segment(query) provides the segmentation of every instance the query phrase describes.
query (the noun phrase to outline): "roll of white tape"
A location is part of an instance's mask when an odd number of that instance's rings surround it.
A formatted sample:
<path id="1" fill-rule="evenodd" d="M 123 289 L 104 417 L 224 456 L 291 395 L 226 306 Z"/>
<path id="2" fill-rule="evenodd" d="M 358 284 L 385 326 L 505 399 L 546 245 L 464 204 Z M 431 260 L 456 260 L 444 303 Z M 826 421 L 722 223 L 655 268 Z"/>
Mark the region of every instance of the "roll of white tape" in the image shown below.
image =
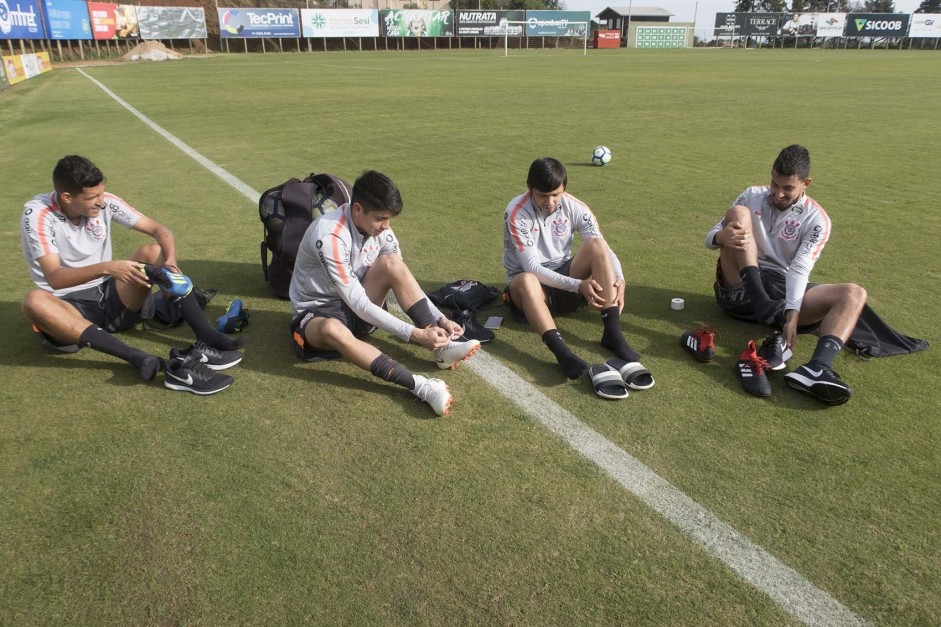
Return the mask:
<path id="1" fill-rule="evenodd" d="M 671 302 L 671 310 L 683 310 L 685 306 L 685 301 L 681 298 L 673 298 Z"/>

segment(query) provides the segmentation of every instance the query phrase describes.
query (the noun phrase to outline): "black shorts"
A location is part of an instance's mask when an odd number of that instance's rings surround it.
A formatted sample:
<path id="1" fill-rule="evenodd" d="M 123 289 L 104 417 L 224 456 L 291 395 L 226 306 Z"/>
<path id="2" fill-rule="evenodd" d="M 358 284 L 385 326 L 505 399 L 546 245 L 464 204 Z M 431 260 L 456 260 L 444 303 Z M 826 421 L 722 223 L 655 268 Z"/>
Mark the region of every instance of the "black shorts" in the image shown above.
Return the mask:
<path id="1" fill-rule="evenodd" d="M 545 297 L 545 301 L 551 314 L 555 315 L 571 313 L 588 304 L 579 292 L 571 292 L 553 287 L 543 285 L 542 287 Z M 508 286 L 503 291 L 503 299 L 511 311 L 515 319 L 519 321 L 526 321 L 524 312 L 513 303 Z M 554 271 L 565 276 L 569 276 L 572 259 L 570 259 Z"/>
<path id="2" fill-rule="evenodd" d="M 141 312 L 135 312 L 128 309 L 119 297 L 114 280 L 109 277 L 98 285 L 69 293 L 59 297 L 63 301 L 73 305 L 85 319 L 112 334 L 129 329 L 146 319 L 148 311 L 152 316 L 153 306 L 152 297 L 145 302 Z M 64 345 L 48 335 L 40 329 L 40 333 L 53 347 L 66 352 L 78 351 L 80 347 L 76 345 Z"/>
<path id="3" fill-rule="evenodd" d="M 309 362 L 337 359 L 342 357 L 337 351 L 317 348 L 309 345 L 306 340 L 305 331 L 307 325 L 315 318 L 330 318 L 337 319 L 346 326 L 357 339 L 364 337 L 374 332 L 376 327 L 358 317 L 344 301 L 337 300 L 316 308 L 310 308 L 303 311 L 293 319 L 290 327 L 295 350 L 299 358 Z M 387 308 L 384 303 L 383 308 Z"/>
<path id="4" fill-rule="evenodd" d="M 714 287 L 715 299 L 720 308 L 731 316 L 744 321 L 762 324 L 756 317 L 751 302 L 746 293 L 744 284 L 729 288 L 722 286 L 722 278 L 721 265 L 717 261 Z M 764 288 L 770 299 L 775 302 L 774 317 L 774 326 L 781 328 L 785 322 L 786 290 L 786 273 L 761 268 L 760 274 Z M 803 333 L 813 332 L 820 323 L 813 323 L 808 325 L 803 325 L 798 328 L 798 332 Z M 807 291 L 818 284 L 808 283 Z"/>

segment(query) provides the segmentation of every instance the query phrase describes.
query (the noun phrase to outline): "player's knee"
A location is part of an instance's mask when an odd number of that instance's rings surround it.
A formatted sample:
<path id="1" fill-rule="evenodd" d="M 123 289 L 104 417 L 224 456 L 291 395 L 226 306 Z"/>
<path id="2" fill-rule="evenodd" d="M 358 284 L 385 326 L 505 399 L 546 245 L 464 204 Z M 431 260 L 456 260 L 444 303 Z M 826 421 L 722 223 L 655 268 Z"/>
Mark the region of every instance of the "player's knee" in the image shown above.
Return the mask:
<path id="1" fill-rule="evenodd" d="M 868 298 L 868 292 L 862 287 L 856 284 L 846 284 L 844 298 L 860 308 L 865 304 Z"/>
<path id="2" fill-rule="evenodd" d="M 727 224 L 731 222 L 741 222 L 746 228 L 750 228 L 751 222 L 750 211 L 748 207 L 741 205 L 733 205 L 725 214 L 724 222 Z"/>
<path id="3" fill-rule="evenodd" d="M 40 289 L 33 289 L 28 292 L 24 298 L 21 304 L 23 312 L 30 320 L 35 321 L 41 317 L 48 307 L 48 298 L 53 296 L 51 294 Z"/>
<path id="4" fill-rule="evenodd" d="M 154 264 L 162 260 L 162 250 L 158 244 L 154 243 L 148 243 L 139 247 L 132 259 L 145 263 Z"/>
<path id="5" fill-rule="evenodd" d="M 346 326 L 338 320 L 333 318 L 322 318 L 320 324 L 315 326 L 315 332 L 319 335 L 321 340 L 333 348 L 339 346 L 353 336 Z M 318 339 L 316 338 L 307 338 L 310 339 Z"/>

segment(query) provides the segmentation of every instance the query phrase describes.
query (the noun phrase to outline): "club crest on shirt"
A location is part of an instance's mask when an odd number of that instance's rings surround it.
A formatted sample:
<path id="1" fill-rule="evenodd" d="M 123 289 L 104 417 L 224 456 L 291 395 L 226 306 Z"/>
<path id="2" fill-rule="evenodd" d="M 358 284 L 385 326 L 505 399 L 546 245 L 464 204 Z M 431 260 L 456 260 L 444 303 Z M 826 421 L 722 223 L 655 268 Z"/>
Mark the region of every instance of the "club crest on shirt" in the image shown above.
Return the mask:
<path id="1" fill-rule="evenodd" d="M 552 233 L 555 238 L 563 238 L 567 236 L 570 231 L 569 223 L 565 216 L 559 216 L 552 220 Z"/>
<path id="2" fill-rule="evenodd" d="M 85 229 L 92 238 L 97 241 L 103 240 L 105 238 L 106 232 L 104 224 L 97 218 L 93 218 L 87 221 Z"/>
<path id="3" fill-rule="evenodd" d="M 799 234 L 801 223 L 795 220 L 785 220 L 782 228 L 779 234 L 782 239 L 789 241 L 797 238 Z"/>
<path id="4" fill-rule="evenodd" d="M 378 243 L 373 241 L 368 242 L 362 250 L 362 254 L 364 255 L 365 265 L 372 265 L 378 257 L 380 247 Z"/>

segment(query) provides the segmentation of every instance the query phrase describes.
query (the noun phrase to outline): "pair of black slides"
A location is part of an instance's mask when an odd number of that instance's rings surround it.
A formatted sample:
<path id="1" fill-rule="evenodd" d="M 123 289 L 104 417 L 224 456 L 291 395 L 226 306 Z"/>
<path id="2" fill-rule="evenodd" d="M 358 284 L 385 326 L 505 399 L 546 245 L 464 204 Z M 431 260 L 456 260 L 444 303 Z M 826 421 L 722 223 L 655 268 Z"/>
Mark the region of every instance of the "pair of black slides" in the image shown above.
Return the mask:
<path id="1" fill-rule="evenodd" d="M 592 385 L 595 392 L 600 397 L 611 400 L 616 400 L 627 398 L 629 394 L 628 389 L 637 390 L 646 390 L 652 388 L 655 382 L 651 372 L 638 362 L 630 362 L 617 358 L 610 358 L 602 364 L 592 366 L 588 369 Z"/>

